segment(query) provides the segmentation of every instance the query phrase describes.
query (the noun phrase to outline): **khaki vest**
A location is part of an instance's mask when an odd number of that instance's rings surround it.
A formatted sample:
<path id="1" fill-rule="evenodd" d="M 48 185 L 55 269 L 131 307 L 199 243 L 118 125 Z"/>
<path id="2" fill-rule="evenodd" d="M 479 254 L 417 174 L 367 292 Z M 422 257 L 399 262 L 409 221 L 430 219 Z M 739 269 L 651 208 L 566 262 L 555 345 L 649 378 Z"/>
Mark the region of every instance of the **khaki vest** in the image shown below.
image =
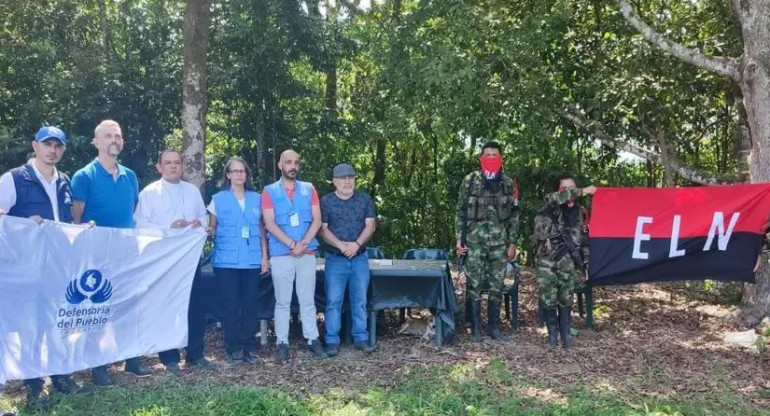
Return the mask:
<path id="1" fill-rule="evenodd" d="M 515 207 L 515 203 L 513 195 L 514 191 L 513 179 L 505 175 L 502 176 L 499 189 L 497 193 L 493 193 L 484 186 L 480 172 L 475 172 L 470 184 L 467 216 L 468 220 L 481 221 L 485 220 L 502 222 L 508 219 L 513 213 Z"/>

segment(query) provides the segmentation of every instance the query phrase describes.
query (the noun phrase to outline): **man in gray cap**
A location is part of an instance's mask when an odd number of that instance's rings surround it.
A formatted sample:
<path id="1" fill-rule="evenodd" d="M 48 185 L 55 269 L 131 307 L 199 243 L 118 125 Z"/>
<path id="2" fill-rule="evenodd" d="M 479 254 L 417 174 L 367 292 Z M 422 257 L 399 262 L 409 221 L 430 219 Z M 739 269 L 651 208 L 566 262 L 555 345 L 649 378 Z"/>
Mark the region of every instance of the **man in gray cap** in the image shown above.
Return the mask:
<path id="1" fill-rule="evenodd" d="M 346 288 L 348 288 L 352 322 L 352 328 L 355 348 L 370 353 L 375 349 L 369 342 L 367 327 L 367 293 L 370 277 L 368 258 L 365 247 L 375 230 L 376 226 L 374 205 L 370 196 L 355 189 L 356 172 L 350 164 L 339 164 L 333 170 L 333 180 L 336 190 L 323 196 L 320 201 L 322 217 L 321 237 L 327 242 L 324 285 L 326 297 L 325 318 L 327 353 L 331 356 L 337 356 L 340 342 L 341 310 Z"/>

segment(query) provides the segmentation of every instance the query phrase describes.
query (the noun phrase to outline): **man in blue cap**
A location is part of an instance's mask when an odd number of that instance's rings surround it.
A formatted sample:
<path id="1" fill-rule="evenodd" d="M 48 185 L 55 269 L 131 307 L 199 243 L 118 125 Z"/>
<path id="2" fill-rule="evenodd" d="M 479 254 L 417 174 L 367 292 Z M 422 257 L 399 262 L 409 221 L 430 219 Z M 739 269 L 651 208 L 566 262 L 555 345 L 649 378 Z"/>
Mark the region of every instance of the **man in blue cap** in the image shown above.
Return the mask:
<path id="1" fill-rule="evenodd" d="M 32 144 L 35 156 L 24 165 L 11 170 L 0 177 L 0 215 L 6 213 L 12 216 L 29 218 L 40 224 L 45 220 L 71 223 L 72 219 L 70 211 L 72 203 L 72 196 L 69 177 L 56 169 L 56 165 L 61 159 L 66 149 L 66 137 L 64 131 L 52 126 L 47 126 L 39 129 Z M 39 378 L 24 380 L 27 390 L 27 406 L 43 405 L 43 380 Z M 51 381 L 56 392 L 67 393 L 76 392 L 79 388 L 69 375 L 51 375 Z"/>

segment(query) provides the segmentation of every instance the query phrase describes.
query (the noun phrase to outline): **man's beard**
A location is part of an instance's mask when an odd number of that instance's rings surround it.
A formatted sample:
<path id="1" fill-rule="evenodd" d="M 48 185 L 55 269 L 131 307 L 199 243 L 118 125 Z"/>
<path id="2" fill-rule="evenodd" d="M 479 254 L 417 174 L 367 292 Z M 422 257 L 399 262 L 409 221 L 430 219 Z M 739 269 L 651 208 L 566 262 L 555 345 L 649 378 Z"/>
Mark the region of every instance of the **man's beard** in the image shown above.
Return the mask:
<path id="1" fill-rule="evenodd" d="M 298 172 L 298 170 L 292 169 L 288 170 L 282 170 L 282 175 L 287 178 L 293 178 L 297 176 Z"/>
<path id="2" fill-rule="evenodd" d="M 121 151 L 120 147 L 116 145 L 113 144 L 108 147 L 107 152 L 111 157 L 115 157 L 119 155 Z"/>

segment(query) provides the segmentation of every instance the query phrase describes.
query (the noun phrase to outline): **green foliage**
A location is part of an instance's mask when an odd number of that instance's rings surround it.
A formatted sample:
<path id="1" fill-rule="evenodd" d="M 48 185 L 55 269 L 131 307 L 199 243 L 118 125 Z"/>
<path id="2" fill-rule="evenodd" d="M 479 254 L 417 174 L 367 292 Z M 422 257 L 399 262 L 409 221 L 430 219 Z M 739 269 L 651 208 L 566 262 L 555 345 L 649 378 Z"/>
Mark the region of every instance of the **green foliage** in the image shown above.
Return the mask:
<path id="1" fill-rule="evenodd" d="M 277 154 L 291 146 L 299 151 L 303 161 L 301 178 L 313 182 L 321 193 L 330 192 L 330 169 L 339 162 L 351 162 L 360 172 L 358 187 L 375 194 L 380 225 L 372 243 L 396 258 L 407 248 L 426 246 L 452 249 L 457 191 L 462 178 L 477 166 L 478 147 L 486 140 L 498 140 L 505 145 L 505 171 L 516 177 L 521 191 L 521 232 L 519 243 L 526 257 L 534 214 L 558 173 L 575 172 L 581 185 L 662 186 L 663 168 L 632 159 L 570 125 L 559 113 L 571 105 L 604 124 L 607 134 L 659 152 L 664 143 L 686 164 L 716 173 L 735 174 L 740 141 L 735 90 L 727 81 L 656 52 L 626 24 L 613 2 L 580 0 L 383 1 L 362 10 L 348 2 L 222 0 L 214 2 L 208 55 L 207 196 L 216 191 L 224 162 L 233 154 L 246 158 L 255 173 L 254 182 L 260 187 L 276 179 Z M 25 162 L 32 135 L 42 123 L 61 125 L 71 140 L 60 168 L 70 174 L 95 156 L 90 142 L 94 126 L 103 118 L 114 118 L 123 124 L 127 147 L 121 161 L 136 171 L 143 185 L 157 177 L 153 168 L 156 152 L 167 145 L 178 145 L 180 125 L 183 1 L 137 0 L 106 1 L 38 0 L 0 3 L 0 137 L 0 172 Z M 672 39 L 710 54 L 735 56 L 741 51 L 740 30 L 724 1 L 668 2 L 656 0 L 637 4 L 641 16 Z M 674 174 L 673 183 L 689 184 Z"/>

